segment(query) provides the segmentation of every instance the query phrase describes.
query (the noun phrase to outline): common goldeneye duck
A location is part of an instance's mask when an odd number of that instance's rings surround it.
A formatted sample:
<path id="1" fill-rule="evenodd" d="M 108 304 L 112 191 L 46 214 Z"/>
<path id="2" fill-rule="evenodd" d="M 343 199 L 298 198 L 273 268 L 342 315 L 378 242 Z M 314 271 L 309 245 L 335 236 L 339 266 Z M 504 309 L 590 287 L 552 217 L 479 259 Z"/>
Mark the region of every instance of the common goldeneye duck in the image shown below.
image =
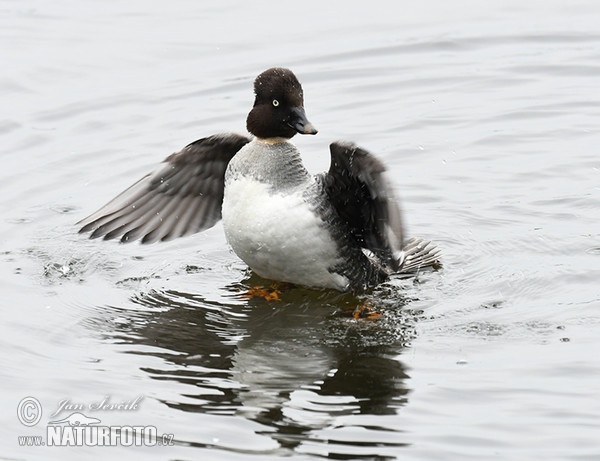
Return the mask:
<path id="1" fill-rule="evenodd" d="M 211 227 L 222 218 L 226 237 L 233 250 L 254 272 L 265 278 L 316 288 L 331 288 L 343 291 L 357 290 L 376 285 L 396 273 L 413 272 L 422 267 L 438 264 L 439 251 L 432 243 L 414 239 L 405 242 L 400 210 L 385 174 L 385 167 L 375 156 L 351 143 L 335 142 L 330 145 L 331 161 L 329 171 L 313 176 L 304 168 L 298 149 L 288 141 L 297 133 L 314 134 L 318 133 L 305 114 L 302 88 L 296 76 L 288 69 L 271 67 L 254 80 L 255 103 L 247 118 L 247 128 L 253 138 L 231 133 L 214 135 L 196 141 L 168 157 L 154 173 L 148 174 L 96 212 L 81 221 L 81 232 L 91 232 L 91 238 L 120 239 L 122 243 L 139 240 L 143 243 L 169 240 L 201 231 Z"/>

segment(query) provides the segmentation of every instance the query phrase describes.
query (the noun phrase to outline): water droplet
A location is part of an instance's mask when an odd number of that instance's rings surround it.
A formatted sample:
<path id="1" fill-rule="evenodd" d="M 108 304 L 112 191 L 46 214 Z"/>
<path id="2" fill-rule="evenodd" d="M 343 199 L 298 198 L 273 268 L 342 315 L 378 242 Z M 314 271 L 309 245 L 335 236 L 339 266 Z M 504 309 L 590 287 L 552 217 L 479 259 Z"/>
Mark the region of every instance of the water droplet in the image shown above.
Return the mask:
<path id="1" fill-rule="evenodd" d="M 492 301 L 488 302 L 482 303 L 481 307 L 485 308 L 486 309 L 498 309 L 503 307 L 503 301 Z"/>

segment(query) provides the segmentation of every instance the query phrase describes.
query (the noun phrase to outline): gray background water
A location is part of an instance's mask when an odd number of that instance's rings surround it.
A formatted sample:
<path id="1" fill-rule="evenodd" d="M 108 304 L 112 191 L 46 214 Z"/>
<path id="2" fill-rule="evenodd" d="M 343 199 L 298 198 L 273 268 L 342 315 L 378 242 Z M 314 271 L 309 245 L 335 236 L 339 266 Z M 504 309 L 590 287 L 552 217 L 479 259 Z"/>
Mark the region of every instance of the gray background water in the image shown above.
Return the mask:
<path id="1" fill-rule="evenodd" d="M 391 459 L 600 459 L 600 339 L 600 132 L 600 3 L 591 1 L 334 2 L 221 1 L 129 2 L 0 0 L 0 107 L 1 164 L 0 277 L 2 313 L 0 332 L 1 459 L 274 459 L 278 458 Z M 304 85 L 307 114 L 320 131 L 316 137 L 295 137 L 311 172 L 328 168 L 328 142 L 337 139 L 353 140 L 385 160 L 402 201 L 410 233 L 435 240 L 444 251 L 444 270 L 411 280 L 392 280 L 370 296 L 383 313 L 381 322 L 353 321 L 335 314 L 348 298 L 296 289 L 277 304 L 240 298 L 239 291 L 248 284 L 246 268 L 226 246 L 220 224 L 206 233 L 166 244 L 146 246 L 90 241 L 76 233 L 75 223 L 150 170 L 168 154 L 205 135 L 228 130 L 243 132 L 254 75 L 273 65 L 292 67 Z M 110 425 L 152 425 L 175 436 L 175 447 L 19 448 L 17 435 L 41 435 L 61 399 L 87 404 L 109 396 L 114 403 L 135 398 L 144 395 L 138 411 L 86 413 Z M 41 422 L 31 429 L 21 425 L 15 415 L 19 401 L 30 394 L 45 408 Z"/>

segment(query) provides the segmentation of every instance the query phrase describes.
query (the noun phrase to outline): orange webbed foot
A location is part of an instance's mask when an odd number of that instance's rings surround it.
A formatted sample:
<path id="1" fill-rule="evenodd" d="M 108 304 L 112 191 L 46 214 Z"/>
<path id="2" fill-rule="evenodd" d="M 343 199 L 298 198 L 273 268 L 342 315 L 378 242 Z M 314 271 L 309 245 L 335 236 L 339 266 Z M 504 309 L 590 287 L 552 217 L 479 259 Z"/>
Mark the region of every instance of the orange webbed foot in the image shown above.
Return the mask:
<path id="1" fill-rule="evenodd" d="M 357 319 L 375 321 L 379 319 L 383 315 L 375 310 L 374 310 L 372 302 L 368 301 L 364 301 L 357 305 L 353 310 L 348 312 L 352 318 Z"/>
<path id="2" fill-rule="evenodd" d="M 282 292 L 278 287 L 277 284 L 272 284 L 270 287 L 266 288 L 262 286 L 254 286 L 249 288 L 245 294 L 244 292 L 241 296 L 248 299 L 257 298 L 263 298 L 267 301 L 281 301 L 280 296 Z"/>

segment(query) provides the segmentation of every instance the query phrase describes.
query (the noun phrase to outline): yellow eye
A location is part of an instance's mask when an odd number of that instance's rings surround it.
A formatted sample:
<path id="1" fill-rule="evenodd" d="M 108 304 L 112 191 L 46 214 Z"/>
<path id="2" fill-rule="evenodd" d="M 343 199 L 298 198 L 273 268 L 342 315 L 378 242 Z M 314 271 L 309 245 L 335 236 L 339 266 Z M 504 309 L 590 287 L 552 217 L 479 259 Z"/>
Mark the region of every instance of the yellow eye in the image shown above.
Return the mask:
<path id="1" fill-rule="evenodd" d="M 279 101 L 275 99 L 272 102 L 273 106 L 275 107 L 279 106 Z"/>

